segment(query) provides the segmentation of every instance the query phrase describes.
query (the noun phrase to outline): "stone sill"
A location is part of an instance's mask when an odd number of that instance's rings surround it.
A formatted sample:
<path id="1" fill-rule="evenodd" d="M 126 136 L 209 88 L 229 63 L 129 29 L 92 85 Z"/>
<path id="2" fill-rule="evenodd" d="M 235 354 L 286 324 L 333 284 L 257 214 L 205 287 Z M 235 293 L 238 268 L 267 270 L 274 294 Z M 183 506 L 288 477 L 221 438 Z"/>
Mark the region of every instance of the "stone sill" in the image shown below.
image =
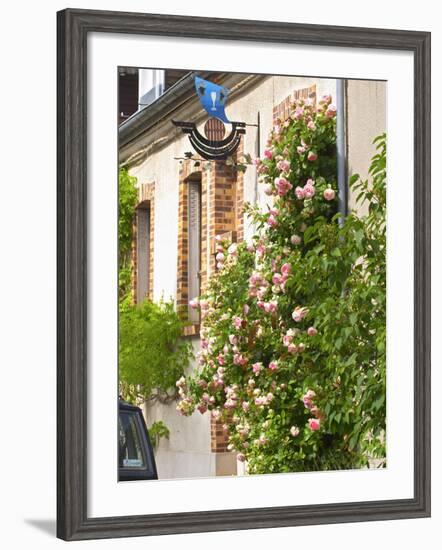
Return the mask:
<path id="1" fill-rule="evenodd" d="M 199 336 L 200 330 L 200 324 L 190 324 L 192 325 L 185 326 L 183 329 L 183 336 L 187 337 L 194 336 Z"/>

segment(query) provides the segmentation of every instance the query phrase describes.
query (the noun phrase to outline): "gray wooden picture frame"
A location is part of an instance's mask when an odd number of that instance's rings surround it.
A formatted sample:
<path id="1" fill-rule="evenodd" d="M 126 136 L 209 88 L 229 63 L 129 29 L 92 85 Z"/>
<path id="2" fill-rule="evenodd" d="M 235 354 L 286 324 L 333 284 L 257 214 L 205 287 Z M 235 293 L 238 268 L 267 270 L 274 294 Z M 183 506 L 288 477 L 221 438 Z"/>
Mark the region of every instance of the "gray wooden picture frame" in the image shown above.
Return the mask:
<path id="1" fill-rule="evenodd" d="M 430 33 L 424 32 L 270 22 L 68 9 L 57 13 L 58 123 L 57 186 L 58 230 L 57 258 L 58 262 L 57 415 L 57 536 L 65 540 L 73 540 L 260 528 L 425 517 L 430 516 Z M 331 46 L 411 51 L 414 57 L 414 364 L 414 498 L 395 500 L 180 513 L 92 518 L 87 515 L 87 199 L 87 38 L 89 32 L 137 34 Z"/>

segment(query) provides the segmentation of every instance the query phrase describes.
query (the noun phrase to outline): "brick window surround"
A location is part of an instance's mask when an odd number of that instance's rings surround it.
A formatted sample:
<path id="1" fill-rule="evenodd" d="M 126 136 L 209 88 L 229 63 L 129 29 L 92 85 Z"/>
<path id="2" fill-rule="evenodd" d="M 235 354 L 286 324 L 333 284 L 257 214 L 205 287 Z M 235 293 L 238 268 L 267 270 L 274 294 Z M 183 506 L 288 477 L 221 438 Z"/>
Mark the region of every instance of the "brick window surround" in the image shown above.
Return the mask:
<path id="1" fill-rule="evenodd" d="M 201 160 L 187 159 L 181 162 L 179 176 L 178 222 L 177 295 L 177 309 L 184 318 L 188 318 L 188 302 L 195 296 L 189 296 L 188 279 L 189 274 L 188 265 L 189 254 L 188 185 L 189 181 L 199 180 L 201 187 L 201 256 L 200 287 L 202 293 L 210 276 L 215 270 L 216 265 L 214 251 L 215 235 L 229 233 L 239 240 L 243 238 L 243 173 L 237 172 L 235 168 L 222 161 L 208 162 Z M 196 325 L 186 327 L 185 335 L 197 335 L 200 328 Z"/>
<path id="2" fill-rule="evenodd" d="M 140 185 L 138 189 L 138 202 L 136 206 L 136 215 L 134 216 L 133 229 L 132 254 L 132 284 L 134 300 L 137 301 L 138 289 L 138 231 L 137 214 L 139 210 L 144 209 L 149 212 L 149 245 L 148 260 L 149 264 L 147 268 L 148 270 L 148 292 L 147 297 L 153 301 L 154 254 L 155 211 L 155 183 L 146 183 Z"/>

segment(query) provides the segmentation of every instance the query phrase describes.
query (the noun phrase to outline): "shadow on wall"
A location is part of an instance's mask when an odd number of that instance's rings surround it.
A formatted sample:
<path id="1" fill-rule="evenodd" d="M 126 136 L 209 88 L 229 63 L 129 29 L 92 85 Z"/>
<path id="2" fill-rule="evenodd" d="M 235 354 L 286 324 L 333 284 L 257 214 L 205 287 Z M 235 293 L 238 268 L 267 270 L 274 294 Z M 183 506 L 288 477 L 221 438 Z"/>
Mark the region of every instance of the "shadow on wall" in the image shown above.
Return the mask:
<path id="1" fill-rule="evenodd" d="M 23 522 L 53 537 L 57 536 L 56 535 L 56 519 L 25 519 Z"/>

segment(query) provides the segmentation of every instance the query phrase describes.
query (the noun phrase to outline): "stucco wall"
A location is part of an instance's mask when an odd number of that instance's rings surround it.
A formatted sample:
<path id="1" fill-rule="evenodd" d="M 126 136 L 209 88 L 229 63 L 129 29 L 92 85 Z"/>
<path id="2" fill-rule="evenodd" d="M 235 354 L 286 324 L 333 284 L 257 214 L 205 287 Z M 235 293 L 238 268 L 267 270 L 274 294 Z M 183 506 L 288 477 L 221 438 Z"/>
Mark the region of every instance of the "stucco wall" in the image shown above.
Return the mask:
<path id="1" fill-rule="evenodd" d="M 387 83 L 380 81 L 365 81 L 349 80 L 347 86 L 347 111 L 346 115 L 347 135 L 347 163 L 349 176 L 359 174 L 363 179 L 367 179 L 370 162 L 376 151 L 373 141 L 377 136 L 386 131 L 386 103 Z M 358 210 L 361 214 L 367 212 L 367 205 L 356 205 L 355 194 L 349 193 L 349 208 Z"/>

